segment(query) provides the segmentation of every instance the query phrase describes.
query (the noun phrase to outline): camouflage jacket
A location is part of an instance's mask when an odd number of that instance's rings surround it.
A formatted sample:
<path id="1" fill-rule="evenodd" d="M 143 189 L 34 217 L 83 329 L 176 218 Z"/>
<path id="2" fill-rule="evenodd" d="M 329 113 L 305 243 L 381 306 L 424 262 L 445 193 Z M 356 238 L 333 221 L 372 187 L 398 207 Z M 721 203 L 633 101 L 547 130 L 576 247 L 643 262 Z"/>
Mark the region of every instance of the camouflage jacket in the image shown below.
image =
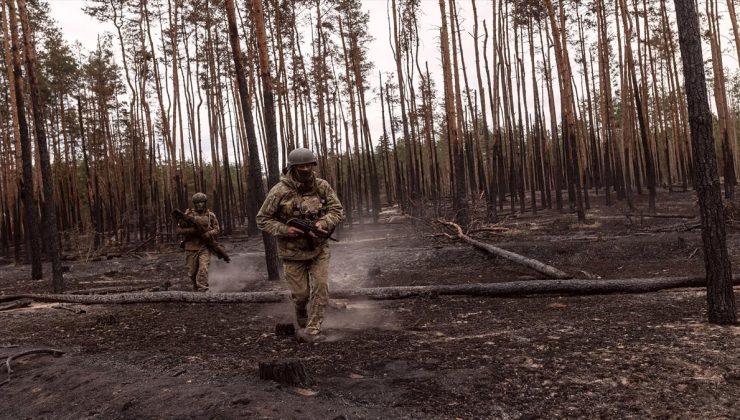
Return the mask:
<path id="1" fill-rule="evenodd" d="M 287 221 L 292 218 L 299 218 L 319 223 L 321 228 L 328 231 L 332 231 L 340 224 L 344 217 L 342 205 L 333 189 L 326 180 L 315 178 L 313 184 L 307 188 L 293 178 L 291 172 L 281 177 L 281 181 L 271 189 L 256 217 L 257 224 L 260 229 L 277 237 L 279 256 L 284 259 L 293 260 L 307 260 L 316 257 L 327 242 L 327 238 L 317 238 L 309 239 L 304 236 L 294 237 L 287 236 L 288 228 Z"/>
<path id="2" fill-rule="evenodd" d="M 177 227 L 177 233 L 185 236 L 185 251 L 197 251 L 206 248 L 206 244 L 196 233 L 196 229 L 185 222 L 180 222 Z M 201 214 L 192 209 L 187 209 L 185 213 L 194 217 L 199 224 L 203 227 L 206 232 L 214 238 L 220 231 L 219 223 L 214 213 L 208 210 Z"/>

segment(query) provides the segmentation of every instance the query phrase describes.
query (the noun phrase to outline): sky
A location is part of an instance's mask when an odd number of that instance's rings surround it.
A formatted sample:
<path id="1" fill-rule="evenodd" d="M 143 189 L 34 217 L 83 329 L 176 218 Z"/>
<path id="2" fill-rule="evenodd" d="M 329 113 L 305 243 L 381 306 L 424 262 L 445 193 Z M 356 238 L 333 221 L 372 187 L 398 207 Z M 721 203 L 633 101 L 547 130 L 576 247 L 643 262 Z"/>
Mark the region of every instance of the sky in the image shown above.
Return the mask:
<path id="1" fill-rule="evenodd" d="M 112 25 L 101 23 L 84 13 L 82 9 L 85 4 L 85 0 L 47 0 L 51 8 L 52 16 L 59 24 L 67 40 L 71 44 L 78 40 L 86 49 L 94 49 L 97 41 L 97 35 L 104 31 L 113 31 Z M 364 0 L 364 9 L 369 12 L 370 20 L 369 25 L 372 34 L 375 39 L 369 49 L 376 68 L 384 72 L 395 70 L 395 65 L 391 59 L 388 34 L 387 7 L 387 0 Z M 438 0 L 421 0 L 422 14 L 419 18 L 422 49 L 422 56 L 430 57 L 430 66 L 439 66 L 438 42 L 440 19 Z M 469 2 L 463 1 L 458 4 L 461 21 L 461 26 L 465 26 L 465 22 L 472 18 L 472 10 Z M 490 25 L 491 1 L 477 0 L 479 19 L 487 18 Z"/>
<path id="2" fill-rule="evenodd" d="M 92 50 L 96 46 L 98 34 L 113 30 L 112 24 L 101 23 L 85 14 L 82 10 L 85 4 L 85 0 L 47 0 L 50 6 L 52 17 L 57 21 L 67 40 L 71 45 L 78 40 L 85 49 Z M 375 67 L 369 81 L 371 89 L 378 89 L 378 71 L 395 73 L 395 67 L 389 43 L 387 12 L 388 2 L 384 0 L 363 0 L 363 6 L 370 16 L 369 28 L 374 39 L 369 47 L 370 57 Z M 439 90 L 443 84 L 439 46 L 440 13 L 438 0 L 421 0 L 422 13 L 419 17 L 419 30 L 421 37 L 420 57 L 422 61 L 428 61 L 430 70 Z M 371 102 L 368 106 L 368 118 L 372 138 L 376 143 L 382 132 L 382 125 L 380 103 L 371 95 L 366 95 L 366 99 Z M 462 26 L 472 21 L 472 11 L 469 1 L 460 1 L 458 6 Z M 486 18 L 490 23 L 491 1 L 477 0 L 480 19 Z M 472 35 L 466 34 L 463 38 L 468 66 L 472 66 L 473 58 Z M 469 24 L 469 31 L 472 32 L 472 24 Z"/>
<path id="3" fill-rule="evenodd" d="M 50 5 L 53 18 L 57 21 L 67 40 L 71 44 L 78 40 L 86 50 L 94 50 L 99 33 L 113 30 L 112 24 L 101 23 L 85 14 L 82 9 L 86 2 L 82 0 L 47 0 Z M 375 68 L 368 81 L 371 89 L 378 91 L 378 71 L 395 73 L 395 67 L 389 42 L 387 10 L 388 0 L 363 0 L 363 8 L 370 13 L 369 29 L 374 39 L 368 47 L 369 57 Z M 440 12 L 438 0 L 421 0 L 421 12 L 418 17 L 421 42 L 420 56 L 422 64 L 426 59 L 439 93 L 443 85 L 439 43 Z M 457 0 L 460 25 L 465 30 L 462 38 L 469 77 L 473 78 L 472 82 L 475 86 L 474 57 L 472 38 L 472 8 L 469 0 Z M 370 102 L 368 106 L 368 118 L 372 138 L 375 143 L 382 133 L 382 124 L 380 104 L 375 95 L 367 93 L 365 98 Z M 737 70 L 737 58 L 732 41 L 732 30 L 726 17 L 721 25 L 727 29 L 722 36 L 726 53 L 723 58 L 725 66 Z M 485 19 L 490 25 L 491 19 L 491 0 L 477 0 L 479 20 Z M 726 15 L 726 6 L 720 5 L 719 15 Z M 708 45 L 705 45 L 705 60 L 709 57 Z M 527 86 L 530 98 L 531 103 L 531 87 Z M 575 89 L 581 90 L 579 82 Z M 575 51 L 570 58 L 575 60 Z M 559 98 L 554 103 L 559 107 Z M 573 68 L 580 70 L 580 65 Z M 618 77 L 613 82 L 618 84 Z M 310 34 L 305 37 L 310 40 Z"/>

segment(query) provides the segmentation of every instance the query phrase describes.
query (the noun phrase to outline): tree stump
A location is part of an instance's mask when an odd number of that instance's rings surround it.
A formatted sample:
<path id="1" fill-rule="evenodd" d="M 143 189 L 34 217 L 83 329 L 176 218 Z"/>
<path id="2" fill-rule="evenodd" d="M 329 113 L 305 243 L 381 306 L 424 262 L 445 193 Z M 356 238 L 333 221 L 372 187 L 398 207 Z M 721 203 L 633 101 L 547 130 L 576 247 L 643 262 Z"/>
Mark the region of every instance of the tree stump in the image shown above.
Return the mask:
<path id="1" fill-rule="evenodd" d="M 314 384 L 302 362 L 298 360 L 281 360 L 283 361 L 263 362 L 259 362 L 259 371 L 260 379 L 267 380 L 273 380 L 282 384 L 306 388 Z"/>
<path id="2" fill-rule="evenodd" d="M 278 337 L 294 337 L 296 332 L 294 324 L 290 323 L 280 323 L 275 325 L 275 335 Z"/>

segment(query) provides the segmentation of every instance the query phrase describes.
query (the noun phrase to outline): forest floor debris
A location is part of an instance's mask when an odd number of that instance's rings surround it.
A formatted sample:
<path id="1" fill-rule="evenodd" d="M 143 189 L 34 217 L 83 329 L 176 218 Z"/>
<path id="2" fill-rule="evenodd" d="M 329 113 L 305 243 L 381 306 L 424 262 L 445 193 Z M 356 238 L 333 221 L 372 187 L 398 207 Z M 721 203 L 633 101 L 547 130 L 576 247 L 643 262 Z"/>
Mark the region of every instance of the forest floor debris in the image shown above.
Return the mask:
<path id="1" fill-rule="evenodd" d="M 219 304 L 149 303 L 129 305 L 90 305 L 80 314 L 53 309 L 49 303 L 0 312 L 4 343 L 21 348 L 0 351 L 6 357 L 30 348 L 51 347 L 67 353 L 52 363 L 35 357 L 15 360 L 13 380 L 1 387 L 0 410 L 6 418 L 74 417 L 115 419 L 164 417 L 203 418 L 533 418 L 738 418 L 740 411 L 739 353 L 740 327 L 720 327 L 706 323 L 706 298 L 702 289 L 692 288 L 633 295 L 560 296 L 556 295 L 516 298 L 429 295 L 421 298 L 385 301 L 341 300 L 328 309 L 324 343 L 303 343 L 274 334 L 276 324 L 293 322 L 289 304 Z M 675 224 L 670 218 L 646 218 L 640 223 L 617 217 L 598 218 L 599 228 L 577 226 L 574 215 L 542 209 L 537 216 L 526 214 L 505 218 L 495 236 L 486 241 L 550 264 L 581 279 L 698 276 L 703 274 L 700 230 L 656 232 L 646 236 L 634 233 Z M 406 223 L 356 226 L 338 233 L 342 242 L 332 245 L 331 287 L 338 288 L 488 283 L 536 280 L 536 276 L 528 269 L 444 238 L 431 238 L 409 219 Z M 170 249 L 100 261 L 72 261 L 65 277 L 70 291 L 104 287 L 156 287 L 169 280 L 172 290 L 187 291 L 183 257 L 172 243 Z M 231 264 L 213 261 L 211 281 L 213 291 L 285 291 L 284 283 L 266 281 L 259 237 L 227 243 L 233 258 Z M 259 379 L 259 363 L 272 360 L 300 360 L 313 381 L 310 390 Z M 49 292 L 49 281 L 30 281 L 29 266 L 0 267 L 0 295 Z M 660 211 L 669 214 L 691 214 L 695 206 L 693 193 L 673 193 Z M 740 253 L 740 236 L 731 226 L 728 236 L 729 253 L 736 267 Z M 588 216 L 619 216 L 618 209 L 594 206 Z M 116 276 L 103 276 L 115 268 Z"/>

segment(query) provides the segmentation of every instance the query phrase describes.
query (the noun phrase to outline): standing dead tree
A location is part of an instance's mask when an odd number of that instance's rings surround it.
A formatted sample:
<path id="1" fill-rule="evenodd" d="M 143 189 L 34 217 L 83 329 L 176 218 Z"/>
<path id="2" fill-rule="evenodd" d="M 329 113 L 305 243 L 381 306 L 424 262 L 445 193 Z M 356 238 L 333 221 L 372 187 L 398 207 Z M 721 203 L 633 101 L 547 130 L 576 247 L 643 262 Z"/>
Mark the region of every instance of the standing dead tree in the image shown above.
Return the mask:
<path id="1" fill-rule="evenodd" d="M 234 0 L 226 0 L 226 7 L 228 19 L 229 36 L 236 75 L 240 102 L 247 129 L 247 138 L 249 150 L 249 170 L 250 184 L 253 188 L 253 204 L 258 208 L 264 200 L 266 195 L 263 181 L 256 135 L 247 87 L 248 87 L 243 64 L 236 23 L 236 15 L 234 7 Z M 277 245 L 274 237 L 264 232 L 262 233 L 269 280 L 279 280 L 279 267 L 277 257 Z"/>
<path id="2" fill-rule="evenodd" d="M 46 235 L 46 247 L 52 263 L 52 288 L 55 293 L 61 293 L 64 288 L 64 284 L 62 272 L 61 256 L 53 187 L 54 181 L 51 166 L 45 126 L 46 122 L 44 115 L 44 106 L 41 102 L 36 64 L 36 50 L 31 40 L 32 36 L 27 7 L 25 0 L 17 0 L 23 31 L 25 61 L 27 74 L 29 81 L 31 104 L 33 109 L 34 127 L 41 168 L 44 199 L 43 203 L 44 223 L 44 231 Z"/>
<path id="3" fill-rule="evenodd" d="M 683 66 L 693 153 L 694 175 L 694 185 L 699 201 L 704 249 L 704 258 L 707 283 L 708 318 L 710 323 L 721 324 L 735 324 L 737 321 L 730 261 L 726 244 L 725 212 L 722 200 L 712 130 L 712 118 L 709 108 L 698 17 L 693 0 L 675 0 L 679 39 Z"/>
<path id="4" fill-rule="evenodd" d="M 12 57 L 12 63 L 5 63 L 12 67 L 12 71 L 15 101 L 13 113 L 18 130 L 19 137 L 18 141 L 21 151 L 22 176 L 19 187 L 24 209 L 24 224 L 32 268 L 32 279 L 41 279 L 43 275 L 41 261 L 41 250 L 40 233 L 37 212 L 37 204 L 34 194 L 34 186 L 32 148 L 26 112 L 25 99 L 25 86 L 21 66 L 19 32 L 20 34 L 14 0 L 7 0 L 8 13 L 3 15 L 8 17 L 12 55 L 6 54 L 6 59 Z"/>

